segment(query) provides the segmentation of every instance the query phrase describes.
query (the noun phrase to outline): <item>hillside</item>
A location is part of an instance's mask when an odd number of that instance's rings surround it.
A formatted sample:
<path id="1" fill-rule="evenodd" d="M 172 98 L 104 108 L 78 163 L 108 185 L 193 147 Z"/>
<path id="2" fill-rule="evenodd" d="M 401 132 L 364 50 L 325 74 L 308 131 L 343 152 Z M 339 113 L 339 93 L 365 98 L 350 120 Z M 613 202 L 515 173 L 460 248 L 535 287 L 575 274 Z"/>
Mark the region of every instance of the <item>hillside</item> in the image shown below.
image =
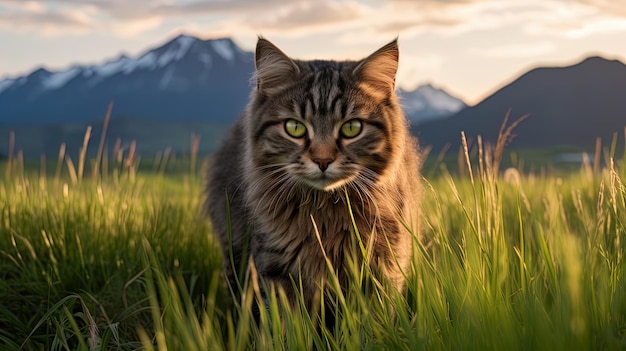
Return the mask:
<path id="1" fill-rule="evenodd" d="M 494 141 L 506 113 L 511 109 L 511 121 L 525 114 L 530 116 L 515 129 L 516 137 L 510 147 L 537 148 L 559 146 L 592 147 L 597 137 L 601 137 L 606 143 L 618 132 L 622 141 L 626 119 L 626 65 L 619 61 L 606 59 L 599 57 L 590 57 L 576 64 L 565 67 L 545 67 L 533 69 L 502 88 L 475 106 L 463 110 L 447 119 L 428 122 L 415 127 L 414 131 L 419 137 L 422 144 L 432 145 L 436 151 L 448 143 L 455 149 L 460 143 L 460 132 L 464 130 L 468 137 L 474 137 L 479 134 L 488 140 Z"/>

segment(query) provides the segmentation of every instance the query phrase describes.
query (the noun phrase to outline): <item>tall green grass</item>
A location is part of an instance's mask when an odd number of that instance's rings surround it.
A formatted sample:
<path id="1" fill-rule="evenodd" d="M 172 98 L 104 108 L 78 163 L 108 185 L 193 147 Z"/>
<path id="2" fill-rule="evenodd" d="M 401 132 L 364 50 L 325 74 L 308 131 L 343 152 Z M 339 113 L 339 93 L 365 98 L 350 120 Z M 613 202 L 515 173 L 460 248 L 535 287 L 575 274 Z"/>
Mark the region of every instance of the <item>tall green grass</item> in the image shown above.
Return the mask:
<path id="1" fill-rule="evenodd" d="M 17 156 L 2 165 L 3 176 L 0 186 L 0 349 L 96 349 L 95 344 L 104 349 L 138 349 L 142 347 L 137 331 L 144 329 L 153 333 L 154 328 L 145 273 L 151 269 L 142 258 L 147 254 L 148 242 L 150 253 L 159 257 L 158 270 L 163 274 L 177 274 L 189 281 L 189 289 L 203 289 L 194 294 L 199 301 L 220 265 L 221 258 L 207 222 L 199 213 L 201 186 L 197 171 L 189 170 L 171 177 L 164 174 L 166 159 L 162 158 L 152 171 L 138 176 L 139 162 L 130 152 L 107 164 L 104 172 L 93 159 L 89 168 L 85 158 L 80 158 L 81 168 L 76 169 L 62 148 L 57 165 L 24 166 L 25 162 Z"/>
<path id="2" fill-rule="evenodd" d="M 340 315 L 335 325 L 320 328 L 316 317 L 299 304 L 290 309 L 282 292 L 274 291 L 261 306 L 257 323 L 251 315 L 260 293 L 254 283 L 245 285 L 242 301 L 231 301 L 222 280 L 220 250 L 211 235 L 210 225 L 200 214 L 202 179 L 195 160 L 177 166 L 171 159 L 164 165 L 163 157 L 151 170 L 140 170 L 137 156 L 79 161 L 80 173 L 64 155 L 59 166 L 26 167 L 18 157 L 5 164 L 0 194 L 0 349 L 47 350 L 188 350 L 311 349 L 350 350 L 360 349 L 451 350 L 599 350 L 626 349 L 626 186 L 626 167 L 615 165 L 614 150 L 606 154 L 606 167 L 598 171 L 584 166 L 579 171 L 556 177 L 520 173 L 517 169 L 499 170 L 488 148 L 475 153 L 463 154 L 468 173 L 460 177 L 441 168 L 424 182 L 422 241 L 416 240 L 407 291 L 399 295 L 382 288 L 365 266 L 351 265 L 352 284 L 343 292 L 336 287 L 335 296 L 321 311 L 322 318 L 331 311 Z"/>

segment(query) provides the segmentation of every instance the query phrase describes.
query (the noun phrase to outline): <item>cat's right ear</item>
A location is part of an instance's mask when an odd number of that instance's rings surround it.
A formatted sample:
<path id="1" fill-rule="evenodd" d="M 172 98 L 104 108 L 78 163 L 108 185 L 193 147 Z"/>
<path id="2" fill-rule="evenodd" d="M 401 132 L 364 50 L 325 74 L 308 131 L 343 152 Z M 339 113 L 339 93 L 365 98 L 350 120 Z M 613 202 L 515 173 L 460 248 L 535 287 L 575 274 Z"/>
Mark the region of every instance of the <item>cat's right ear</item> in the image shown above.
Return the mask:
<path id="1" fill-rule="evenodd" d="M 398 67 L 399 52 L 397 38 L 395 40 L 384 46 L 368 57 L 360 61 L 360 62 L 353 72 L 360 80 L 363 87 L 372 95 L 382 98 L 387 97 L 393 94 L 395 89 L 395 80 Z"/>
<path id="2" fill-rule="evenodd" d="M 295 79 L 300 70 L 296 63 L 269 41 L 263 38 L 259 37 L 256 48 L 255 58 L 256 72 L 255 76 L 257 84 L 257 90 L 262 93 L 269 95 L 282 89 Z"/>

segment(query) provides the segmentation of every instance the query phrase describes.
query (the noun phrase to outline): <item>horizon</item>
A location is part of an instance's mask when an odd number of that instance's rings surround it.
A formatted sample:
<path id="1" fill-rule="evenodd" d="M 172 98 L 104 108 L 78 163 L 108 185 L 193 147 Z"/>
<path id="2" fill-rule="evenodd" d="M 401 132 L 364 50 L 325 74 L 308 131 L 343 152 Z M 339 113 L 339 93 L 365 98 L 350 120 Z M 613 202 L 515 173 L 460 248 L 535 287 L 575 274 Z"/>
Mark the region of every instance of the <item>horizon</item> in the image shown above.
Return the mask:
<path id="1" fill-rule="evenodd" d="M 571 65 L 593 56 L 626 62 L 626 42 L 618 39 L 626 34 L 626 4 L 612 4 L 599 0 L 526 0 L 499 1 L 495 0 L 417 0 L 413 2 L 402 0 L 381 1 L 373 0 L 325 0 L 317 2 L 306 0 L 293 2 L 244 0 L 221 2 L 173 0 L 102 3 L 94 0 L 55 0 L 26 2 L 8 1 L 0 4 L 0 46 L 6 48 L 0 61 L 0 80 L 26 75 L 41 67 L 51 71 L 64 71 L 74 65 L 98 65 L 123 55 L 135 57 L 148 50 L 162 45 L 180 34 L 206 39 L 225 37 L 232 39 L 243 50 L 253 52 L 258 34 L 268 38 L 289 56 L 301 59 L 361 59 L 398 36 L 401 52 L 397 86 L 411 91 L 421 85 L 430 84 L 464 100 L 468 105 L 474 105 L 529 70 L 538 67 Z"/>

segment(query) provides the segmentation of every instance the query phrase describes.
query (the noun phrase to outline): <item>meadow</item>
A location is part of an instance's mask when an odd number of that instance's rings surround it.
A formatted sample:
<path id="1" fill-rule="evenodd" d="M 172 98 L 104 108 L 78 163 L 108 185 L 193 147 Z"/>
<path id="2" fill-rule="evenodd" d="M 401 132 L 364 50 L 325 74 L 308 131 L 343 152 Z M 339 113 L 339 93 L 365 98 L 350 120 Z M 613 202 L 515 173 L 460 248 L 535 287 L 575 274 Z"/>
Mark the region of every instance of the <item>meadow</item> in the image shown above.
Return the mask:
<path id="1" fill-rule="evenodd" d="M 211 234 L 210 224 L 200 213 L 203 179 L 199 159 L 175 159 L 166 153 L 148 162 L 123 151 L 119 157 L 88 159 L 83 152 L 74 163 L 64 155 L 57 160 L 31 164 L 17 157 L 2 162 L 0 178 L 0 350 L 302 350 L 613 350 L 626 349 L 626 166 L 616 161 L 616 149 L 603 152 L 603 166 L 584 164 L 568 172 L 529 172 L 514 168 L 502 169 L 489 152 L 480 148 L 459 157 L 465 172 L 449 172 L 443 164 L 429 164 L 424 181 L 422 242 L 415 240 L 414 257 L 406 292 L 399 294 L 383 290 L 365 266 L 350 266 L 353 283 L 343 291 L 337 289 L 335 303 L 324 307 L 340 314 L 334 326 L 318 328 L 314 317 L 301 307 L 286 310 L 284 296 L 276 291 L 261 308 L 258 323 L 250 316 L 258 294 L 254 285 L 245 285 L 242 301 L 231 301 L 222 280 L 220 251 Z"/>

